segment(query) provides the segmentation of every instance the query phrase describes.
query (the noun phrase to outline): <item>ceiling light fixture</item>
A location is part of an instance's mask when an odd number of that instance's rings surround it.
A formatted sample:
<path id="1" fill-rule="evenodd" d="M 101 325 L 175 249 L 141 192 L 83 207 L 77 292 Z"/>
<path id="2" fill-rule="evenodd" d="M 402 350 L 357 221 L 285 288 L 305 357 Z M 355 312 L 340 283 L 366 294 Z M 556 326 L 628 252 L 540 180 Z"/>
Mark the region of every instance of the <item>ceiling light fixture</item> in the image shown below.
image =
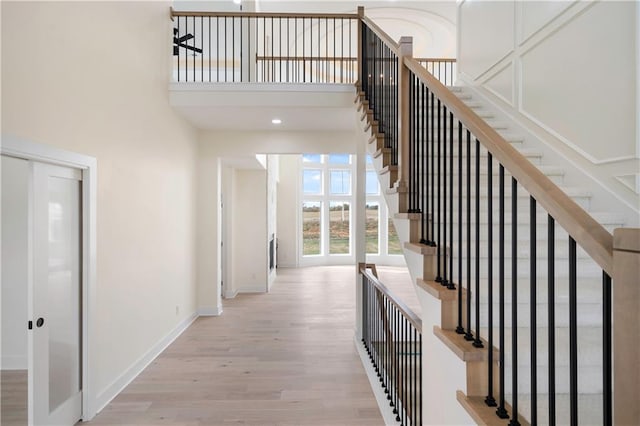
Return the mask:
<path id="1" fill-rule="evenodd" d="M 243 0 L 233 0 L 233 3 L 236 4 L 241 4 L 241 1 Z"/>
<path id="2" fill-rule="evenodd" d="M 282 123 L 281 119 L 275 118 L 271 120 L 272 124 L 277 125 L 281 124 Z"/>

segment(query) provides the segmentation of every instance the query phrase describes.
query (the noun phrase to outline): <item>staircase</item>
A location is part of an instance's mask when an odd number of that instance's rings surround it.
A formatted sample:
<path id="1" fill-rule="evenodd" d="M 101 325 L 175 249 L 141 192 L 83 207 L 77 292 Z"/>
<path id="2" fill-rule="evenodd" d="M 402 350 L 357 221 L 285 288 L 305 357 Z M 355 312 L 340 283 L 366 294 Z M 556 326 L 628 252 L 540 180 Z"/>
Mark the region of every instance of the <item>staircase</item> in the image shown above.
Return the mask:
<path id="1" fill-rule="evenodd" d="M 521 424 L 540 423 L 548 424 L 549 354 L 548 251 L 553 250 L 555 273 L 554 297 L 555 371 L 555 421 L 560 424 L 570 423 L 569 284 L 569 249 L 567 232 L 557 226 L 551 243 L 548 234 L 548 213 L 538 208 L 531 221 L 529 194 L 519 191 L 514 205 L 509 190 L 511 175 L 505 171 L 505 233 L 512 232 L 512 207 L 517 207 L 517 243 L 507 238 L 504 242 L 505 282 L 504 294 L 504 353 L 505 377 L 510 378 L 514 370 L 512 343 L 514 329 L 512 315 L 512 249 L 516 252 L 517 304 L 517 370 L 518 411 Z M 401 210 L 403 190 L 393 186 L 398 178 L 398 166 L 391 162 L 391 148 L 385 146 L 385 135 L 380 131 L 365 95 L 361 91 L 355 101 L 361 116 L 361 128 L 374 164 L 399 236 L 404 245 L 406 261 L 419 293 L 424 292 L 442 301 L 441 328 L 434 330 L 436 335 L 462 359 L 470 359 L 476 350 L 456 332 L 458 310 L 455 301 L 455 292 L 447 289 L 434 281 L 433 270 L 437 268 L 437 249 L 420 242 L 422 227 L 431 225 L 431 216 L 426 221 L 422 213 L 406 213 Z M 499 237 L 498 213 L 499 171 L 494 163 L 490 176 L 487 164 L 488 151 L 483 148 L 479 154 L 479 195 L 481 208 L 477 213 L 472 201 L 469 217 L 465 216 L 461 222 L 464 235 L 468 220 L 471 228 L 479 230 L 480 256 L 476 267 L 475 241 L 459 243 L 457 222 L 446 247 L 441 250 L 440 266 L 443 270 L 450 256 L 460 252 L 458 259 L 465 266 L 468 260 L 479 272 L 472 270 L 469 277 L 464 266 L 460 277 L 450 271 L 454 282 L 471 282 L 470 313 L 473 318 L 479 308 L 480 334 L 485 348 L 488 344 L 489 277 L 488 265 L 493 263 L 493 345 L 497 346 L 499 335 L 497 274 Z M 577 297 L 578 378 L 578 416 L 581 424 L 602 424 L 602 406 L 602 354 L 602 269 L 582 250 L 578 248 L 576 270 L 580 285 Z M 491 111 L 462 87 L 449 87 L 450 91 L 503 137 L 513 147 L 610 232 L 624 225 L 622 215 L 610 212 L 590 211 L 591 194 L 588 188 L 563 186 L 564 170 L 556 165 L 546 163 L 544 156 L 510 128 L 509 124 L 495 120 Z M 530 230 L 534 221 L 536 229 L 536 328 L 531 327 Z M 487 417 L 486 411 L 495 411 L 479 401 L 460 394 L 459 399 L 474 419 L 500 424 L 498 416 Z M 521 355 L 531 353 L 531 330 L 536 333 L 537 396 L 535 416 L 531 411 L 531 357 Z M 454 132 L 454 138 L 438 144 L 438 150 L 448 144 L 454 148 L 452 163 L 458 165 L 458 135 Z M 492 183 L 492 235 L 489 241 L 487 204 L 489 196 L 488 182 Z M 436 134 L 449 131 L 450 122 L 437 120 L 434 126 Z M 509 379 L 505 384 L 505 401 L 513 399 L 513 385 Z M 442 195 L 447 198 L 447 188 L 435 185 L 436 199 Z M 451 210 L 457 212 L 460 199 L 456 191 Z M 458 170 L 449 171 L 456 186 L 460 176 Z M 491 263 L 486 248 L 491 242 L 494 246 Z M 469 292 L 464 287 L 462 305 L 466 305 Z M 462 176 L 461 193 L 467 192 L 467 184 Z M 475 283 L 479 286 L 480 299 L 476 300 Z M 430 189 L 424 185 L 425 179 L 417 179 L 425 191 Z M 462 314 L 462 324 L 468 322 L 466 310 Z M 494 398 L 498 398 L 497 386 L 494 381 Z M 507 413 L 512 414 L 512 406 L 506 403 Z M 485 369 L 487 356 L 482 354 L 482 363 Z M 424 151 L 417 161 L 425 161 Z M 471 258 L 467 259 L 467 249 L 471 249 Z M 464 149 L 461 156 L 466 160 Z M 421 105 L 425 109 L 433 106 Z"/>

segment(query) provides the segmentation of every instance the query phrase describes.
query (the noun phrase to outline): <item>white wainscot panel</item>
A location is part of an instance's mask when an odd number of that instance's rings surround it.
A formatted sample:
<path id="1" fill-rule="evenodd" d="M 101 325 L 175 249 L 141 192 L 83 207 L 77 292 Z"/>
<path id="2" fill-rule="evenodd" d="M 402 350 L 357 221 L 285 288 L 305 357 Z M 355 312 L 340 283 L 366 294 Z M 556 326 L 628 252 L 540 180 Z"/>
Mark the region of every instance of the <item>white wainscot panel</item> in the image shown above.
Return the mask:
<path id="1" fill-rule="evenodd" d="M 522 78 L 521 111 L 593 162 L 597 163 L 632 157 L 635 152 L 635 86 L 635 59 L 634 44 L 629 42 L 635 37 L 634 18 L 634 4 L 630 2 L 605 2 L 596 4 L 577 16 L 523 55 L 522 60 Z"/>
<path id="2" fill-rule="evenodd" d="M 513 67 L 511 63 L 509 65 L 500 70 L 494 75 L 487 79 L 483 84 L 483 86 L 499 97 L 510 105 L 513 105 Z"/>
<path id="3" fill-rule="evenodd" d="M 460 50 L 459 59 L 461 71 L 475 80 L 506 56 L 513 51 L 514 43 L 514 2 L 487 2 L 465 1 L 460 7 Z"/>
<path id="4" fill-rule="evenodd" d="M 556 17 L 569 7 L 575 3 L 574 1 L 527 1 L 520 4 L 522 20 L 521 18 L 520 44 L 522 43 L 535 33 L 551 22 Z"/>

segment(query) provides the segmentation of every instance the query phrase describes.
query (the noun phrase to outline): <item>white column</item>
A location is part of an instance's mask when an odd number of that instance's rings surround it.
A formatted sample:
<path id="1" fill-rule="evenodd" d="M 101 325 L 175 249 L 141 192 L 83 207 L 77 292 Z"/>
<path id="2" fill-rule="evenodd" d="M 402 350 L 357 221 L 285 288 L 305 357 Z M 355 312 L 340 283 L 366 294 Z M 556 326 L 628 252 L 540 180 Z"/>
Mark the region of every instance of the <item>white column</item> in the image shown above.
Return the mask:
<path id="1" fill-rule="evenodd" d="M 355 178 L 356 184 L 354 216 L 355 242 L 355 255 L 356 271 L 355 275 L 356 291 L 356 336 L 359 341 L 362 337 L 362 305 L 361 278 L 358 271 L 358 264 L 366 262 L 366 244 L 365 240 L 366 210 L 366 149 L 364 138 L 356 138 L 356 174 Z"/>

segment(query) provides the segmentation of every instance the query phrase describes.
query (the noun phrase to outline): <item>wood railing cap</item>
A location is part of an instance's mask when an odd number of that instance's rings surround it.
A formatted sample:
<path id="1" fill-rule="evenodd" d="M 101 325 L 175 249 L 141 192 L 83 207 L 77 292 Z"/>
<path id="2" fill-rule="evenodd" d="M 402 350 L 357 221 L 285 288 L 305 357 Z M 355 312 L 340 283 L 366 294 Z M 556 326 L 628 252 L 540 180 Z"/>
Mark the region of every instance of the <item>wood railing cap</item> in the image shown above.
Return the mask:
<path id="1" fill-rule="evenodd" d="M 231 12 L 227 11 L 223 12 L 195 11 L 177 11 L 171 8 L 171 17 L 239 17 L 253 17 L 276 18 L 308 18 L 341 19 L 359 19 L 359 15 L 356 13 L 305 13 L 283 12 L 244 12 L 240 11 L 236 12 Z"/>
<path id="2" fill-rule="evenodd" d="M 360 266 L 359 272 L 363 275 L 391 301 L 402 313 L 416 329 L 418 332 L 422 333 L 422 319 L 416 314 L 384 285 L 370 270 L 370 265 L 366 265 L 365 267 Z"/>

